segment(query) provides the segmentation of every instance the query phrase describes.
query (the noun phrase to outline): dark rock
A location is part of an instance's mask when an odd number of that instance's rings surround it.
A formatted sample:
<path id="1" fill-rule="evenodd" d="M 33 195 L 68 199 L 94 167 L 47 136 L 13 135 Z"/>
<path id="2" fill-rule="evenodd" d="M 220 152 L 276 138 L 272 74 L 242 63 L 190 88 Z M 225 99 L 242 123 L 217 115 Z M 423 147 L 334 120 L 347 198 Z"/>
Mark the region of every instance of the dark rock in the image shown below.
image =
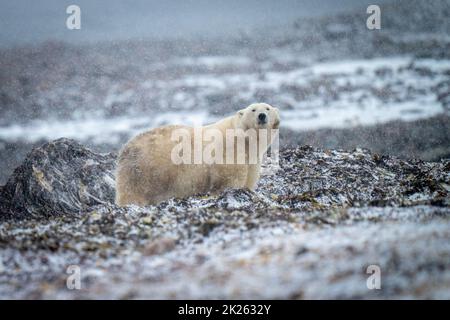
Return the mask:
<path id="1" fill-rule="evenodd" d="M 4 187 L 0 191 L 0 201 L 1 217 L 12 216 L 16 217 L 39 216 L 49 216 L 80 212 L 94 205 L 109 203 L 114 201 L 114 179 L 113 172 L 115 164 L 115 157 L 110 154 L 96 154 L 73 140 L 62 138 L 33 149 L 28 155 L 22 165 L 16 169 Z"/>

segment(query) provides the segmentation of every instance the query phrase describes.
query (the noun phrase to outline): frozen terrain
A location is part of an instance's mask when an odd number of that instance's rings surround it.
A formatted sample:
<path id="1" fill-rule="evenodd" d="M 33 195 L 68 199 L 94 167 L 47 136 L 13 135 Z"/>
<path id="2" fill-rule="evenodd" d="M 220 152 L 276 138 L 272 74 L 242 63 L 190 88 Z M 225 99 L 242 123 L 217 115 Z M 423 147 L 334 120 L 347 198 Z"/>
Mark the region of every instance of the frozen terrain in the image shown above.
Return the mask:
<path id="1" fill-rule="evenodd" d="M 23 124 L 11 124 L 0 127 L 0 139 L 10 141 L 23 140 L 27 142 L 56 139 L 62 136 L 83 141 L 92 141 L 97 144 L 119 142 L 122 135 L 133 135 L 145 129 L 168 124 L 181 124 L 200 125 L 216 121 L 227 112 L 232 112 L 238 101 L 242 101 L 241 108 L 245 107 L 244 101 L 254 101 L 259 94 L 270 96 L 283 111 L 281 115 L 284 127 L 297 131 L 313 130 L 323 128 L 343 128 L 372 125 L 397 120 L 411 121 L 446 114 L 448 106 L 440 101 L 438 88 L 450 82 L 450 60 L 415 59 L 407 56 L 308 64 L 288 71 L 274 71 L 272 65 L 277 61 L 264 61 L 262 70 L 255 72 L 249 71 L 254 68 L 249 58 L 235 56 L 221 57 L 210 56 L 187 59 L 166 63 L 164 67 L 187 66 L 211 72 L 190 73 L 175 79 L 157 80 L 146 80 L 131 88 L 114 86 L 102 96 L 96 95 L 97 103 L 104 108 L 93 111 L 95 115 L 87 114 L 81 115 L 75 103 L 70 120 L 46 118 L 33 120 Z M 233 102 L 221 112 L 214 110 L 212 99 L 226 93 Z M 57 98 L 56 92 L 41 91 L 35 98 L 44 105 L 53 105 L 52 97 Z M 139 99 L 153 103 L 147 114 L 133 109 Z M 126 115 L 108 117 L 104 113 L 120 106 L 131 106 L 124 110 Z M 289 63 L 302 64 L 302 60 L 292 56 Z M 79 92 L 72 93 L 73 98 L 84 95 L 79 87 Z M 216 73 L 221 69 L 234 71 Z"/>
<path id="2" fill-rule="evenodd" d="M 206 36 L 188 37 L 177 35 L 168 28 L 154 39 L 137 26 L 133 38 L 117 28 L 105 37 L 99 29 L 83 42 L 83 33 L 55 33 L 55 40 L 0 47 L 0 299 L 15 298 L 286 298 L 290 299 L 351 298 L 409 298 L 450 299 L 450 1 L 394 0 L 382 6 L 382 30 L 369 31 L 365 25 L 366 9 L 328 10 L 327 17 L 313 4 L 310 15 L 301 14 L 297 3 L 283 24 L 257 22 L 253 27 L 236 25 Z M 114 170 L 117 151 L 135 133 L 168 123 L 204 124 L 229 115 L 255 101 L 264 101 L 281 108 L 280 165 L 266 164 L 257 191 L 229 190 L 218 196 L 199 195 L 186 199 L 171 199 L 157 206 L 117 208 L 114 204 Z M 367 289 L 367 267 L 373 264 L 381 268 L 381 290 Z M 45 30 L 37 28 L 0 35 L 0 44 L 14 43 L 22 31 L 25 41 Z M 66 284 L 69 266 L 81 267 L 81 290 L 69 290 Z M 14 26 L 12 4 L 0 12 L 0 24 Z M 140 21 L 144 3 L 139 1 L 130 15 Z M 267 1 L 256 12 L 244 7 L 243 11 L 259 16 Z M 60 20 L 47 11 L 49 26 Z"/>
<path id="3" fill-rule="evenodd" d="M 0 192 L 1 197 L 0 252 L 0 298 L 292 298 L 425 298 L 450 299 L 450 162 L 433 163 L 420 161 L 404 161 L 394 157 L 382 156 L 360 149 L 349 152 L 305 147 L 281 151 L 280 165 L 270 162 L 265 165 L 261 181 L 255 193 L 245 190 L 227 190 L 220 196 L 199 195 L 184 199 L 172 199 L 155 206 L 118 208 L 111 203 L 114 198 L 114 155 L 94 153 L 73 141 L 61 139 L 34 149 Z M 382 289 L 370 291 L 367 286 L 367 268 L 370 264 L 380 266 Z M 70 290 L 66 285 L 71 265 L 80 267 L 81 290 Z"/>

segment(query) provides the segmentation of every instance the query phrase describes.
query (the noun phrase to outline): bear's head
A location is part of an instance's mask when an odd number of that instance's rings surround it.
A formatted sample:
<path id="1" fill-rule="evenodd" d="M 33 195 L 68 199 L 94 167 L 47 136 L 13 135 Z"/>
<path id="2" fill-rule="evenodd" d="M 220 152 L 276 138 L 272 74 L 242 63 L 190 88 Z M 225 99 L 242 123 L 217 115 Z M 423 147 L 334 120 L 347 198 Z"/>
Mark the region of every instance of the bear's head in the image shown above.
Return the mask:
<path id="1" fill-rule="evenodd" d="M 280 122 L 280 117 L 278 109 L 268 104 L 264 103 L 255 103 L 250 105 L 246 108 L 238 111 L 237 116 L 238 121 L 236 126 L 245 130 L 252 129 L 278 129 Z"/>

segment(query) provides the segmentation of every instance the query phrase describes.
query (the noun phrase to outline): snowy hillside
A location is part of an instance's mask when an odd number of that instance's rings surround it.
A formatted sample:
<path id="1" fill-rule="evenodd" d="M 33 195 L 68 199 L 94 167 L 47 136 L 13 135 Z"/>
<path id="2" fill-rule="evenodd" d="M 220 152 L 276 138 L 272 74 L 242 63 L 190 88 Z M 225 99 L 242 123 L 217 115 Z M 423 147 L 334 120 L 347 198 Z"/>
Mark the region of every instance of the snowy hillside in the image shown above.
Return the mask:
<path id="1" fill-rule="evenodd" d="M 238 56 L 220 57 L 211 56 L 173 62 L 174 67 L 187 66 L 201 70 L 196 73 L 192 72 L 174 79 L 146 80 L 131 87 L 116 85 L 105 92 L 103 97 L 96 96 L 101 107 L 93 110 L 80 111 L 75 102 L 69 120 L 55 118 L 32 120 L 26 123 L 6 125 L 0 128 L 0 139 L 11 141 L 21 141 L 34 142 L 42 140 L 51 140 L 62 136 L 85 141 L 93 140 L 97 143 L 119 142 L 122 134 L 131 136 L 142 130 L 168 124 L 183 124 L 200 125 L 212 122 L 229 113 L 262 95 L 280 107 L 283 126 L 295 130 L 312 130 L 322 128 L 340 128 L 371 125 L 396 120 L 410 121 L 448 113 L 449 106 L 440 101 L 438 87 L 448 86 L 450 70 L 450 60 L 417 59 L 407 56 L 306 64 L 288 71 L 275 71 L 276 60 L 262 63 L 266 70 L 252 71 L 254 67 L 250 59 Z M 44 105 L 55 105 L 54 99 L 58 98 L 57 92 L 40 91 L 36 99 Z M 70 94 L 74 98 L 84 95 L 81 88 L 71 87 L 79 90 Z M 301 59 L 292 56 L 289 63 L 302 65 Z M 217 110 L 216 104 L 223 105 L 226 109 Z M 139 108 L 139 100 L 148 107 Z M 226 98 L 230 98 L 229 106 L 225 106 Z M 112 110 L 117 110 L 117 114 L 111 114 Z M 95 104 L 86 100 L 87 105 Z"/>
<path id="2" fill-rule="evenodd" d="M 83 30 L 67 31 L 61 21 L 65 16 L 58 0 L 43 0 L 39 2 L 0 3 L 0 39 L 0 299 L 99 299 L 185 298 L 270 299 L 406 299 L 450 299 L 450 2 L 446 0 L 381 0 L 381 30 L 366 29 L 368 0 L 293 0 L 205 1 L 137 1 L 127 11 L 123 1 L 112 0 L 107 8 L 97 2 L 83 0 Z M 117 151 L 126 141 L 139 132 L 167 124 L 205 124 L 230 115 L 254 102 L 266 102 L 280 109 L 280 166 L 273 162 L 264 163 L 257 190 L 229 189 L 218 195 L 200 194 L 183 199 L 170 199 L 157 205 L 119 207 L 114 204 Z M 72 290 L 66 285 L 69 265 L 81 268 L 81 290 Z M 367 287 L 368 266 L 380 267 L 382 290 Z M 103 14 L 97 21 L 95 12 Z"/>

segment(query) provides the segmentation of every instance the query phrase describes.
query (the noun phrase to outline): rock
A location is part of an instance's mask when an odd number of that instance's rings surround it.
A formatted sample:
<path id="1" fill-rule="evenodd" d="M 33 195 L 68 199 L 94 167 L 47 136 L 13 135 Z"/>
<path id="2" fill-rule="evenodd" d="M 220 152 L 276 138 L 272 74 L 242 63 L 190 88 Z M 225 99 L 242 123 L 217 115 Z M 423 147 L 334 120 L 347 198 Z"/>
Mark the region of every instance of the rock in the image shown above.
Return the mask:
<path id="1" fill-rule="evenodd" d="M 324 150 L 306 146 L 298 148 L 286 149 L 280 153 L 281 165 L 280 171 L 272 175 L 264 176 L 257 191 L 273 199 L 273 194 L 277 195 L 276 203 L 292 209 L 296 208 L 311 209 L 338 207 L 355 207 L 371 205 L 380 206 L 409 206 L 421 204 L 429 204 L 443 206 L 449 206 L 448 190 L 445 186 L 450 183 L 450 160 L 444 160 L 440 162 L 426 162 L 418 160 L 405 161 L 394 157 L 373 154 L 368 150 L 358 148 L 349 152 L 341 150 Z"/>
<path id="2" fill-rule="evenodd" d="M 112 203 L 114 199 L 114 179 L 113 172 L 115 164 L 115 157 L 111 154 L 98 154 L 86 148 L 73 140 L 63 138 L 45 144 L 32 150 L 28 155 L 22 165 L 17 168 L 7 182 L 5 186 L 0 189 L 0 198 L 1 218 L 13 216 L 19 218 L 33 216 L 50 216 L 77 213 L 99 204 Z"/>

